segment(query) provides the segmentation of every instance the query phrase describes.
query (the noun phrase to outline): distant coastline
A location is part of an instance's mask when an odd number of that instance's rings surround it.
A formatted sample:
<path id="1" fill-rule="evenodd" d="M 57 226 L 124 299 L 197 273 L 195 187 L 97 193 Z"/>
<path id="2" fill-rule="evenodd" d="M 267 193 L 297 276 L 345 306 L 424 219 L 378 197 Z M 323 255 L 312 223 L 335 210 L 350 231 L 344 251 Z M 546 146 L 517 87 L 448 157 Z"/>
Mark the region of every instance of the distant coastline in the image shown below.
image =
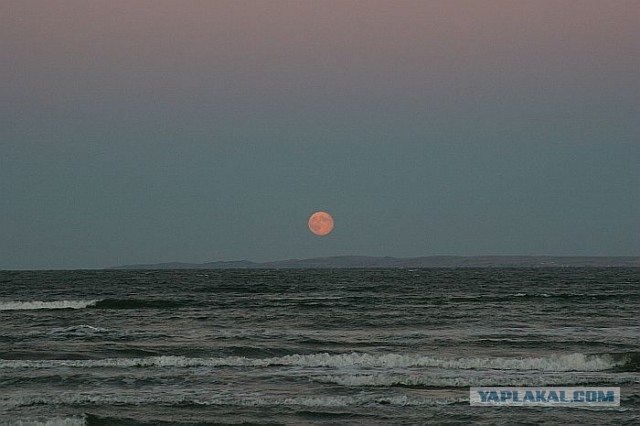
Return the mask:
<path id="1" fill-rule="evenodd" d="M 502 267 L 519 268 L 587 267 L 640 267 L 640 257 L 629 256 L 621 257 L 581 256 L 432 256 L 409 258 L 357 256 L 334 256 L 303 259 L 293 259 L 264 262 L 254 262 L 246 260 L 232 261 L 218 261 L 203 263 L 190 263 L 176 262 L 149 264 L 136 264 L 111 267 L 106 269 L 146 270 L 151 269 L 309 269 L 313 268 L 332 269 L 355 268 L 498 268 Z"/>

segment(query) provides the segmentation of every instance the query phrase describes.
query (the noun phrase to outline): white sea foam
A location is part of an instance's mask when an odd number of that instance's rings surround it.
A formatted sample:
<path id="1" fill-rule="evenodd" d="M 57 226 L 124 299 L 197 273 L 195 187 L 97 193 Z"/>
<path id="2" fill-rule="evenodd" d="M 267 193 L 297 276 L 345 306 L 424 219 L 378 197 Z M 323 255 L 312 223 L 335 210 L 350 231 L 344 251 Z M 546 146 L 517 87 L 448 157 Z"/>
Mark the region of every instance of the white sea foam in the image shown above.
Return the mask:
<path id="1" fill-rule="evenodd" d="M 61 417 L 45 419 L 28 419 L 14 420 L 7 422 L 0 422 L 0 426 L 83 426 L 87 424 L 85 416 L 81 417 Z"/>
<path id="2" fill-rule="evenodd" d="M 445 405 L 465 401 L 464 399 L 445 399 L 411 398 L 405 395 L 395 396 L 386 396 L 357 395 L 353 396 L 318 396 L 300 397 L 280 398 L 256 397 L 246 398 L 219 398 L 207 400 L 192 400 L 193 403 L 201 405 L 223 405 L 221 404 L 253 406 L 274 405 L 295 406 L 318 407 L 338 407 L 374 405 L 378 404 L 398 406 L 426 406 Z"/>
<path id="3" fill-rule="evenodd" d="M 585 384 L 591 383 L 600 384 L 613 384 L 640 383 L 640 375 L 612 376 L 592 376 L 570 375 L 553 376 L 541 375 L 537 376 L 527 375 L 500 377 L 494 375 L 482 377 L 440 377 L 431 375 L 413 374 L 404 375 L 398 374 L 368 374 L 358 375 L 345 374 L 341 375 L 329 375 L 314 377 L 313 380 L 324 383 L 332 383 L 350 387 L 382 387 L 397 386 L 420 387 L 462 387 L 485 386 L 543 386 Z"/>
<path id="4" fill-rule="evenodd" d="M 169 367 L 222 367 L 226 366 L 253 367 L 286 366 L 344 368 L 387 368 L 420 367 L 465 370 L 484 370 L 488 369 L 505 370 L 530 370 L 555 372 L 568 371 L 598 371 L 607 370 L 624 364 L 623 360 L 617 361 L 607 355 L 590 356 L 579 353 L 536 358 L 442 358 L 425 356 L 393 354 L 377 355 L 356 353 L 344 354 L 332 354 L 322 353 L 307 355 L 294 354 L 281 357 L 267 358 L 228 357 L 220 358 L 189 358 L 182 356 L 167 356 L 136 358 L 116 358 L 92 360 L 0 360 L 0 369 L 15 368 L 55 368 L 59 367 L 84 368 Z"/>
<path id="5" fill-rule="evenodd" d="M 63 300 L 61 301 L 16 301 L 0 302 L 0 311 L 29 310 L 54 309 L 81 309 L 86 308 L 95 304 L 99 301 L 95 300 Z"/>
<path id="6" fill-rule="evenodd" d="M 51 337 L 54 338 L 60 337 L 65 339 L 72 338 L 86 338 L 104 334 L 111 331 L 105 328 L 97 327 L 85 324 L 71 326 L 59 328 L 54 328 L 48 331 L 46 334 Z M 36 331 L 35 335 L 39 334 Z"/>
<path id="7" fill-rule="evenodd" d="M 330 395 L 317 396 L 277 397 L 261 396 L 254 396 L 243 394 L 206 397 L 168 394 L 149 396 L 134 395 L 92 394 L 62 393 L 64 394 L 14 397 L 0 400 L 0 407 L 12 407 L 37 405 L 154 405 L 158 404 L 173 405 L 183 405 L 188 404 L 212 406 L 221 405 L 254 406 L 295 406 L 318 407 L 339 407 L 377 405 L 416 406 L 427 406 L 444 405 L 466 401 L 469 399 L 439 399 L 411 397 L 404 395 L 384 396 L 376 395 L 328 396 Z M 69 423 L 73 425 L 84 423 Z M 33 423 L 38 426 L 42 423 Z M 52 422 L 51 426 L 58 425 Z"/>
<path id="8" fill-rule="evenodd" d="M 97 333 L 110 331 L 107 329 L 84 324 L 79 324 L 81 325 L 77 325 L 61 328 L 55 328 L 50 330 L 48 334 L 54 334 L 75 333 Z"/>
<path id="9" fill-rule="evenodd" d="M 523 293 L 517 293 L 509 296 L 516 297 L 541 297 L 546 298 L 551 297 L 551 295 L 546 293 L 537 293 L 533 294 Z"/>

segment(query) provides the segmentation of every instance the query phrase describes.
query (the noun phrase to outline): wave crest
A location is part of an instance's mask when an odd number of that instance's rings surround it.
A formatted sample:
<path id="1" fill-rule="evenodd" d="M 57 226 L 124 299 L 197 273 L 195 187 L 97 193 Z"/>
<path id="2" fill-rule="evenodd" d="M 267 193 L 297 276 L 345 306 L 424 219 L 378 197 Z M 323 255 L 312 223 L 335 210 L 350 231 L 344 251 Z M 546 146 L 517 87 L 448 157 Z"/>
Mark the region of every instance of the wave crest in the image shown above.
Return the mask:
<path id="1" fill-rule="evenodd" d="M 87 419 L 84 415 L 80 417 L 54 417 L 46 419 L 28 419 L 14 420 L 7 423 L 2 423 L 3 425 L 10 426 L 83 426 L 87 425 Z"/>
<path id="2" fill-rule="evenodd" d="M 297 354 L 268 358 L 249 358 L 237 356 L 218 358 L 190 358 L 182 356 L 163 356 L 139 358 L 117 358 L 86 360 L 0 360 L 0 368 L 52 368 L 61 367 L 84 368 L 171 367 L 183 368 L 188 367 L 254 367 L 287 366 L 346 368 L 352 367 L 367 368 L 397 368 L 420 367 L 460 370 L 519 370 L 552 372 L 620 370 L 635 371 L 637 354 L 611 354 L 589 355 L 577 353 L 535 358 L 442 358 L 426 356 L 394 354 L 376 355 L 358 353 L 340 354 L 319 353 L 321 354 Z"/>
<path id="3" fill-rule="evenodd" d="M 56 309 L 82 309 L 94 305 L 99 301 L 96 300 L 64 300 L 60 301 L 18 301 L 0 302 L 0 311 L 29 310 Z"/>
<path id="4" fill-rule="evenodd" d="M 86 308 L 105 309 L 168 309 L 182 307 L 185 303 L 167 300 L 122 299 L 97 299 L 93 300 L 71 300 L 49 301 L 12 301 L 0 302 L 0 311 L 31 310 L 70 309 L 82 309 Z"/>
<path id="5" fill-rule="evenodd" d="M 166 394 L 166 395 L 145 396 L 133 395 L 86 395 L 68 394 L 14 397 L 0 401 L 0 407 L 11 407 L 37 405 L 154 405 L 159 404 L 181 406 L 217 406 L 221 405 L 242 406 L 284 406 L 329 407 L 365 406 L 376 405 L 407 406 L 427 406 L 446 405 L 469 401 L 463 398 L 435 399 L 431 398 L 409 397 L 405 395 L 389 396 L 366 395 L 310 396 L 286 397 L 251 396 L 245 394 L 239 395 L 229 395 L 206 398 L 191 396 Z"/>
<path id="6" fill-rule="evenodd" d="M 421 388 L 450 388 L 482 386 L 547 386 L 574 385 L 613 384 L 638 383 L 638 375 L 616 376 L 591 376 L 575 375 L 549 376 L 545 375 L 535 376 L 528 375 L 524 376 L 492 377 L 483 376 L 475 377 L 441 377 L 419 374 L 409 374 L 405 375 L 399 374 L 345 374 L 341 375 L 328 375 L 315 377 L 314 380 L 323 383 L 331 383 L 349 387 L 398 387 Z"/>

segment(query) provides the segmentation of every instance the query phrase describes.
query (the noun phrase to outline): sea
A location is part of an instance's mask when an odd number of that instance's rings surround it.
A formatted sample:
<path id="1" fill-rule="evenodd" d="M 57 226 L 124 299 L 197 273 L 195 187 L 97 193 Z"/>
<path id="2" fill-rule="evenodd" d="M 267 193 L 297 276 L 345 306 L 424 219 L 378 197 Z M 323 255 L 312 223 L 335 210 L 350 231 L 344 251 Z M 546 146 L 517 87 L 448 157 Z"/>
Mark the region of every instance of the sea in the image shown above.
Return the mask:
<path id="1" fill-rule="evenodd" d="M 640 268 L 564 268 L 512 269 L 487 268 L 483 269 L 150 270 L 0 271 L 0 425 L 469 425 L 640 425 Z M 470 386 L 581 386 L 621 387 L 620 407 L 470 407 Z"/>

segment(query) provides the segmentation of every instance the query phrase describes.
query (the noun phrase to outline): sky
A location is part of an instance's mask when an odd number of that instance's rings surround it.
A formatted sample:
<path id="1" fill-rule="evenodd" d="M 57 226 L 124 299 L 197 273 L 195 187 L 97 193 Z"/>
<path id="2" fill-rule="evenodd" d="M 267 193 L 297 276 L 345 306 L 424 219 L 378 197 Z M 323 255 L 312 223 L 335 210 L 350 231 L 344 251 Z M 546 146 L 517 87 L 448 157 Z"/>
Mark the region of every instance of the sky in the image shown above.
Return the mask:
<path id="1" fill-rule="evenodd" d="M 59 1 L 0 0 L 0 269 L 64 269 L 175 261 L 196 262 L 246 259 L 256 261 L 341 255 L 399 256 L 462 255 L 640 255 L 640 1 L 563 0 L 301 1 L 227 1 L 159 0 Z M 319 209 L 334 215 L 334 232 L 321 238 L 307 229 L 308 217 Z"/>

